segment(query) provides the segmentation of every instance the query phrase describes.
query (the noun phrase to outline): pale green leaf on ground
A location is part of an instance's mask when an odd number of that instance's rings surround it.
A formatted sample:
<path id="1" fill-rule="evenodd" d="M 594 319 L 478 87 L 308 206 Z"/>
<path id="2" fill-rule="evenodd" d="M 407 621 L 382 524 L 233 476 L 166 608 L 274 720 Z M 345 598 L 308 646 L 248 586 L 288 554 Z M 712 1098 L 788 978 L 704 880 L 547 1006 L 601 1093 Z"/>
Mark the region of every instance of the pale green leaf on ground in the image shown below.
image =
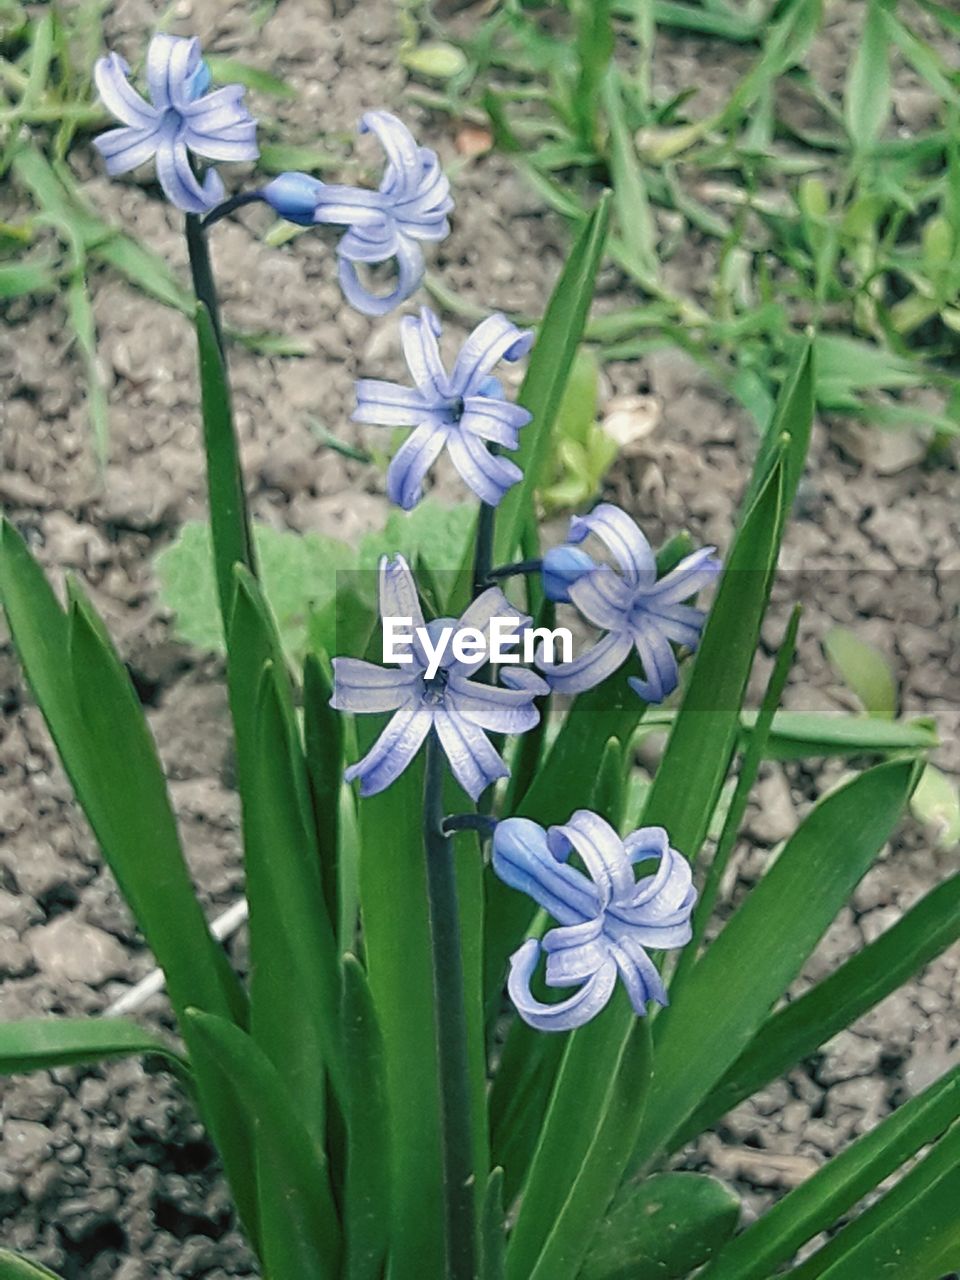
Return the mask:
<path id="1" fill-rule="evenodd" d="M 831 629 L 824 638 L 824 648 L 834 668 L 871 716 L 891 720 L 895 717 L 897 706 L 897 691 L 895 679 L 885 656 L 874 646 L 863 640 L 848 628 L 839 626 Z"/>
<path id="2" fill-rule="evenodd" d="M 955 781 L 931 764 L 927 764 L 911 800 L 911 810 L 916 818 L 931 830 L 939 847 L 945 849 L 955 848 L 960 842 L 960 791 Z"/>

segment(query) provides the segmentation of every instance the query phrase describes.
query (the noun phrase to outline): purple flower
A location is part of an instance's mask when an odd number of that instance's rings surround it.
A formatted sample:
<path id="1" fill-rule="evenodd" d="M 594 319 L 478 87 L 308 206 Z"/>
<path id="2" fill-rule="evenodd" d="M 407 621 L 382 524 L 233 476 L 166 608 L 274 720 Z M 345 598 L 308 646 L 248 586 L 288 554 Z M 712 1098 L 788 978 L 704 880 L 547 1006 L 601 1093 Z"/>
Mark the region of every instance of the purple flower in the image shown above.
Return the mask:
<path id="1" fill-rule="evenodd" d="M 374 132 L 384 149 L 388 161 L 377 191 L 342 185 L 326 184 L 303 173 L 283 173 L 261 190 L 261 196 L 281 216 L 300 225 L 330 224 L 348 227 L 338 246 L 340 284 L 349 303 L 367 315 L 385 315 L 417 290 L 424 274 L 423 241 L 440 241 L 450 233 L 448 214 L 454 206 L 447 181 L 434 150 L 419 146 L 403 122 L 386 111 L 370 111 L 361 118 L 360 133 Z M 360 281 L 356 264 L 375 264 L 396 260 L 397 282 L 388 296 L 373 295 Z"/>
<path id="2" fill-rule="evenodd" d="M 347 782 L 359 778 L 361 796 L 371 796 L 385 789 L 408 767 L 430 731 L 436 732 L 456 778 L 474 801 L 489 784 L 510 773 L 485 733 L 519 734 L 537 725 L 540 715 L 532 699 L 549 691 L 545 681 L 529 670 L 511 666 L 500 672 L 505 688 L 471 679 L 487 661 L 484 655 L 466 662 L 456 659 L 449 644 L 431 676 L 431 660 L 416 629 L 425 627 L 414 578 L 404 558 L 398 554 L 391 563 L 385 556 L 380 561 L 380 617 L 408 620 L 414 637 L 408 651 L 412 661 L 393 669 L 350 657 L 333 658 L 334 690 L 331 705 L 339 710 L 359 713 L 394 712 L 392 718 L 369 752 L 344 772 Z M 529 624 L 496 587 L 482 593 L 457 620 L 440 618 L 426 626 L 430 645 L 435 651 L 443 629 L 476 629 L 488 644 L 493 617 L 517 619 L 517 633 Z"/>
<path id="3" fill-rule="evenodd" d="M 392 459 L 387 474 L 387 492 L 392 501 L 409 511 L 420 500 L 424 476 L 445 447 L 465 483 L 484 502 L 493 507 L 523 474 L 515 463 L 490 451 L 488 444 L 513 450 L 519 446 L 519 430 L 532 420 L 529 411 L 506 401 L 500 383 L 490 373 L 500 360 L 516 361 L 531 348 L 533 333 L 519 329 L 501 314 L 492 315 L 476 327 L 464 343 L 449 375 L 441 362 L 437 340 L 441 331 L 439 320 L 429 308 L 422 308 L 419 319 L 408 315 L 400 321 L 404 357 L 415 384 L 413 388 L 375 379 L 361 379 L 356 383 L 357 404 L 352 420 L 381 426 L 414 428 Z"/>
<path id="4" fill-rule="evenodd" d="M 245 161 L 257 159 L 256 125 L 243 104 L 244 88 L 236 84 L 207 93 L 211 78 L 196 39 L 157 34 L 150 40 L 146 62 L 149 102 L 130 86 L 128 64 L 115 52 L 97 60 L 93 74 L 103 104 L 123 124 L 93 140 L 112 176 L 128 172 L 150 159 L 155 159 L 157 178 L 168 199 L 181 210 L 201 215 L 223 200 L 223 183 L 213 169 L 208 170 L 201 184 L 191 165 L 190 155 L 221 161 Z"/>
<path id="5" fill-rule="evenodd" d="M 636 1014 L 644 1016 L 649 999 L 664 1005 L 669 1002 L 661 978 L 646 949 L 679 949 L 691 939 L 690 916 L 696 897 L 688 861 L 670 845 L 666 831 L 659 827 L 640 828 L 622 840 L 604 819 L 587 810 L 577 810 L 566 824 L 545 829 L 525 818 L 513 818 L 498 822 L 493 835 L 493 870 L 507 885 L 524 892 L 560 924 L 538 940 L 531 937 L 511 956 L 508 992 L 523 1021 L 542 1031 L 567 1031 L 583 1025 L 605 1007 L 620 976 Z M 541 1003 L 529 987 L 541 953 L 546 953 L 546 984 L 555 988 L 579 987 L 575 993 L 557 1004 Z M 636 880 L 634 866 L 651 860 L 659 863 L 654 872 Z M 587 874 L 568 864 L 572 851 L 579 855 Z"/>
<path id="6" fill-rule="evenodd" d="M 552 554 L 566 571 L 563 582 L 555 572 L 544 573 L 545 589 L 564 592 L 551 598 L 569 600 L 589 622 L 607 633 L 602 639 L 570 663 L 554 665 L 545 671 L 553 690 L 574 695 L 598 684 L 620 668 L 634 648 L 641 659 L 644 678 L 629 677 L 628 683 L 646 702 L 659 703 L 678 685 L 679 673 L 673 643 L 696 649 L 705 619 L 704 611 L 685 603 L 712 582 L 722 567 L 713 547 L 705 547 L 684 558 L 674 569 L 658 581 L 655 557 L 645 537 L 627 513 L 610 504 L 600 504 L 589 515 L 571 519 L 567 546 L 561 549 L 569 559 L 548 552 L 543 564 L 546 571 Z M 587 565 L 572 559 L 572 554 L 591 533 L 605 545 L 617 567 L 600 564 Z"/>

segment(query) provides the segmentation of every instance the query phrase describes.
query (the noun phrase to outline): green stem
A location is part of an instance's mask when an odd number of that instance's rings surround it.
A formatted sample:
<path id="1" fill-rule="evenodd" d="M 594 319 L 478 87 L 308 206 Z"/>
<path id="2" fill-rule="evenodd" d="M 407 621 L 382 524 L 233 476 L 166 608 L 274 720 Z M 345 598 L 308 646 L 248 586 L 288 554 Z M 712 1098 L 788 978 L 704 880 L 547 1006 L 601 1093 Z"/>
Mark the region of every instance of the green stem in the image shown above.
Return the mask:
<path id="1" fill-rule="evenodd" d="M 473 578 L 473 597 L 476 598 L 488 585 L 488 579 L 491 572 L 496 508 L 485 503 L 481 503 L 477 526 Z"/>
<path id="2" fill-rule="evenodd" d="M 447 1280 L 475 1280 L 477 1262 L 474 1178 L 466 1016 L 458 904 L 452 840 L 443 832 L 443 751 L 433 730 L 426 745 L 423 825 L 432 952 L 441 1108 L 444 1216 Z"/>
<path id="3" fill-rule="evenodd" d="M 203 223 L 199 215 L 187 214 L 185 226 L 190 268 L 195 297 L 207 307 L 225 368 L 226 360 L 219 304 L 214 279 L 208 241 Z"/>

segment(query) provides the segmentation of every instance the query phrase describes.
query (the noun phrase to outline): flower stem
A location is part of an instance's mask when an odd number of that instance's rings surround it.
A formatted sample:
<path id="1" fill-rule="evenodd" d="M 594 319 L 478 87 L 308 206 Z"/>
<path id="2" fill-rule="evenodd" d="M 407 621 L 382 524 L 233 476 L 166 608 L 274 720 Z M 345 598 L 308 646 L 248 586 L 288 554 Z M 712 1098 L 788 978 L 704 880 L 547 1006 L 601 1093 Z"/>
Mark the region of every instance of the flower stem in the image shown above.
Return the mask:
<path id="1" fill-rule="evenodd" d="M 481 503 L 477 526 L 473 578 L 473 597 L 475 598 L 487 587 L 492 565 L 492 559 L 496 508 L 485 503 Z"/>
<path id="2" fill-rule="evenodd" d="M 204 223 L 198 215 L 186 214 L 186 236 L 191 274 L 195 296 L 207 309 L 225 367 L 226 361 L 219 305 L 214 279 L 210 254 Z"/>
<path id="3" fill-rule="evenodd" d="M 543 561 L 539 558 L 527 559 L 490 569 L 487 575 L 487 580 L 492 581 L 508 577 L 538 573 L 542 570 Z"/>
<path id="4" fill-rule="evenodd" d="M 264 200 L 261 191 L 256 191 L 239 193 L 229 198 L 219 205 L 215 207 L 202 217 L 202 228 L 207 229 L 239 208 L 248 204 Z"/>
<path id="5" fill-rule="evenodd" d="M 431 731 L 426 746 L 423 825 L 432 952 L 441 1110 L 444 1216 L 447 1280 L 475 1280 L 477 1259 L 471 1114 L 467 1043 L 467 1032 L 458 905 L 452 841 L 443 831 L 443 752 L 435 732 Z"/>

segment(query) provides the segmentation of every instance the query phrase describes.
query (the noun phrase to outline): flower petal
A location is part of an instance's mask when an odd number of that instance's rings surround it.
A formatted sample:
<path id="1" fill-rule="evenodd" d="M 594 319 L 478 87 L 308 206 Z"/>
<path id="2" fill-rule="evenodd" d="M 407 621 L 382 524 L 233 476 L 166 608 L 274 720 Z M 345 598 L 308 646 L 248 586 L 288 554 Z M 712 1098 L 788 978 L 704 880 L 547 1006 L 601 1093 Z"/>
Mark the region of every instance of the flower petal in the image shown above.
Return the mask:
<path id="1" fill-rule="evenodd" d="M 648 541 L 628 514 L 612 504 L 602 503 L 586 516 L 571 518 L 568 540 L 579 545 L 590 533 L 599 538 L 608 549 L 632 585 L 652 585 L 656 577 L 656 562 Z"/>
<path id="2" fill-rule="evenodd" d="M 129 83 L 129 68 L 124 59 L 114 52 L 96 60 L 94 68 L 94 79 L 100 98 L 109 112 L 124 124 L 137 129 L 152 130 L 158 125 L 160 113 L 137 93 Z"/>
<path id="3" fill-rule="evenodd" d="M 385 556 L 381 557 L 379 564 L 379 609 L 381 618 L 393 617 L 408 619 L 416 637 L 417 629 L 424 627 L 424 619 L 414 577 L 405 558 L 398 554 L 391 560 Z M 415 661 L 423 670 L 428 664 L 421 644 L 415 639 L 413 646 Z"/>
<path id="4" fill-rule="evenodd" d="M 588 810 L 576 810 L 566 823 L 548 828 L 548 843 L 551 851 L 558 860 L 566 861 L 572 849 L 578 853 L 597 887 L 604 907 L 614 898 L 624 898 L 633 892 L 636 884 L 632 865 L 621 841 L 613 827 L 599 815 Z"/>
<path id="5" fill-rule="evenodd" d="M 359 423 L 392 427 L 401 426 L 414 427 L 430 419 L 430 410 L 420 390 L 377 379 L 359 379 L 355 384 L 357 404 L 351 416 L 352 420 Z"/>
<path id="6" fill-rule="evenodd" d="M 603 934 L 603 917 L 599 915 L 596 919 L 573 925 L 554 928 L 547 932 L 541 941 L 542 950 L 547 953 L 546 974 L 546 983 L 554 988 L 574 985 L 591 977 L 606 961 L 608 954 L 608 946 Z"/>
<path id="7" fill-rule="evenodd" d="M 715 555 L 716 547 L 706 546 L 686 557 L 669 573 L 645 591 L 645 599 L 660 605 L 668 605 L 686 601 L 711 584 L 722 569 L 722 563 Z"/>
<path id="8" fill-rule="evenodd" d="M 369 713 L 395 711 L 415 694 L 419 673 L 410 663 L 399 669 L 379 666 L 365 660 L 347 657 L 333 658 L 334 686 L 330 704 L 334 709 L 356 713 Z"/>
<path id="9" fill-rule="evenodd" d="M 634 944 L 611 944 L 610 951 L 635 1013 L 639 1016 L 645 1016 L 648 1001 L 653 1000 L 665 1007 L 669 1003 L 666 990 L 658 971 L 641 946 Z"/>
<path id="10" fill-rule="evenodd" d="M 580 693 L 600 683 L 620 668 L 629 656 L 632 646 L 630 635 L 623 632 L 609 633 L 596 644 L 569 663 L 547 666 L 542 659 L 542 650 L 537 659 L 537 665 L 541 668 L 554 691 L 566 694 Z"/>
<path id="11" fill-rule="evenodd" d="M 539 722 L 540 714 L 533 701 L 534 693 L 525 689 L 511 689 L 472 681 L 460 675 L 452 674 L 449 679 L 447 699 L 465 719 L 487 731 L 505 734 L 521 734 L 532 728 Z"/>
<path id="12" fill-rule="evenodd" d="M 531 330 L 521 330 L 503 315 L 498 313 L 488 317 L 473 330 L 462 346 L 451 376 L 451 384 L 459 395 L 463 397 L 476 394 L 486 378 L 501 359 L 516 361 L 527 353 L 532 345 L 534 336 Z"/>
<path id="13" fill-rule="evenodd" d="M 510 818 L 498 822 L 494 830 L 492 845 L 493 869 L 498 878 L 511 887 L 525 893 L 562 925 L 581 924 L 596 918 L 601 908 L 597 889 L 583 873 L 564 862 L 558 862 L 549 849 L 546 832 L 537 824 L 526 818 Z"/>
<path id="14" fill-rule="evenodd" d="M 103 157 L 108 174 L 115 176 L 129 172 L 153 157 L 157 149 L 159 137 L 159 128 L 145 129 L 130 127 L 122 127 L 109 130 L 94 139 L 93 143 Z"/>
<path id="15" fill-rule="evenodd" d="M 338 247 L 339 263 L 338 273 L 341 289 L 348 303 L 363 314 L 371 316 L 385 315 L 401 304 L 417 290 L 423 277 L 425 266 L 422 252 L 416 243 L 402 236 L 398 240 L 396 255 L 397 277 L 394 289 L 387 295 L 377 295 L 365 288 L 360 279 L 355 265 L 343 251 L 343 240 Z"/>
<path id="16" fill-rule="evenodd" d="M 400 338 L 405 361 L 412 377 L 428 401 L 443 401 L 449 397 L 447 376 L 439 353 L 438 339 L 441 329 L 438 318 L 430 308 L 422 307 L 418 317 L 406 316 L 400 321 Z"/>
<path id="17" fill-rule="evenodd" d="M 532 420 L 532 416 L 526 409 L 487 396 L 473 395 L 464 399 L 464 411 L 460 420 L 460 429 L 481 439 L 493 442 L 513 451 L 519 447 L 519 430 Z"/>
<path id="18" fill-rule="evenodd" d="M 416 187 L 422 169 L 418 146 L 410 131 L 399 118 L 388 112 L 379 110 L 366 112 L 361 119 L 359 131 L 363 133 L 372 132 L 377 138 L 387 155 L 388 169 L 383 180 L 393 189 L 405 190 Z"/>
<path id="19" fill-rule="evenodd" d="M 367 755 L 345 770 L 344 777 L 348 783 L 359 777 L 361 797 L 371 796 L 385 789 L 406 769 L 415 756 L 431 728 L 432 720 L 431 711 L 418 702 L 411 701 L 396 712 Z"/>
<path id="20" fill-rule="evenodd" d="M 539 957 L 539 943 L 531 938 L 511 957 L 508 990 L 511 999 L 521 1018 L 534 1029 L 545 1031 L 568 1031 L 584 1025 L 605 1007 L 614 989 L 617 972 L 616 963 L 609 958 L 574 995 L 556 1004 L 545 1004 L 535 999 L 530 988 L 530 982 Z"/>
<path id="21" fill-rule="evenodd" d="M 667 605 L 662 608 L 655 604 L 652 609 L 647 610 L 645 602 L 642 602 L 649 618 L 651 626 L 655 626 L 665 638 L 677 644 L 684 645 L 693 650 L 697 647 L 705 620 L 705 611 L 691 606 L 680 604 Z"/>
<path id="22" fill-rule="evenodd" d="M 466 484 L 487 505 L 496 506 L 510 487 L 522 480 L 522 470 L 510 460 L 492 455 L 483 442 L 475 437 L 460 431 L 453 431 L 448 438 L 448 448 L 451 460 Z"/>
<path id="23" fill-rule="evenodd" d="M 644 679 L 630 676 L 628 683 L 644 701 L 655 704 L 661 702 L 676 688 L 679 681 L 678 665 L 670 643 L 651 619 L 644 619 L 633 630 L 634 643 L 643 667 Z"/>
<path id="24" fill-rule="evenodd" d="M 606 565 L 596 565 L 589 573 L 580 574 L 569 588 L 569 600 L 589 622 L 601 629 L 611 631 L 624 629 L 627 625 L 634 593 L 618 572 Z M 569 548 L 572 553 L 577 548 Z"/>
<path id="25" fill-rule="evenodd" d="M 481 729 L 460 714 L 455 702 L 448 698 L 436 708 L 434 714 L 435 729 L 454 775 L 474 802 L 488 786 L 500 778 L 509 776 L 509 770 Z"/>
<path id="26" fill-rule="evenodd" d="M 213 170 L 208 170 L 202 186 L 193 173 L 188 156 L 186 145 L 182 141 L 165 139 L 159 143 L 156 154 L 156 165 L 158 181 L 167 197 L 175 206 L 186 212 L 198 214 L 205 212 L 221 201 L 224 193 L 222 182 Z"/>
<path id="27" fill-rule="evenodd" d="M 389 499 L 405 510 L 411 510 L 419 501 L 422 496 L 422 484 L 427 473 L 442 451 L 447 439 L 447 430 L 427 420 L 407 437 L 390 462 L 387 473 L 387 491 Z"/>
<path id="28" fill-rule="evenodd" d="M 544 591 L 548 599 L 558 603 L 570 603 L 569 589 L 578 579 L 595 567 L 594 561 L 588 554 L 576 547 L 563 545 L 548 550 L 543 556 L 542 565 L 542 582 Z"/>
<path id="29" fill-rule="evenodd" d="M 151 101 L 156 108 L 164 110 L 171 106 L 182 111 L 191 102 L 194 89 L 193 78 L 201 62 L 200 42 L 195 38 L 178 37 L 160 33 L 153 36 L 148 47 L 146 59 L 146 71 Z"/>

